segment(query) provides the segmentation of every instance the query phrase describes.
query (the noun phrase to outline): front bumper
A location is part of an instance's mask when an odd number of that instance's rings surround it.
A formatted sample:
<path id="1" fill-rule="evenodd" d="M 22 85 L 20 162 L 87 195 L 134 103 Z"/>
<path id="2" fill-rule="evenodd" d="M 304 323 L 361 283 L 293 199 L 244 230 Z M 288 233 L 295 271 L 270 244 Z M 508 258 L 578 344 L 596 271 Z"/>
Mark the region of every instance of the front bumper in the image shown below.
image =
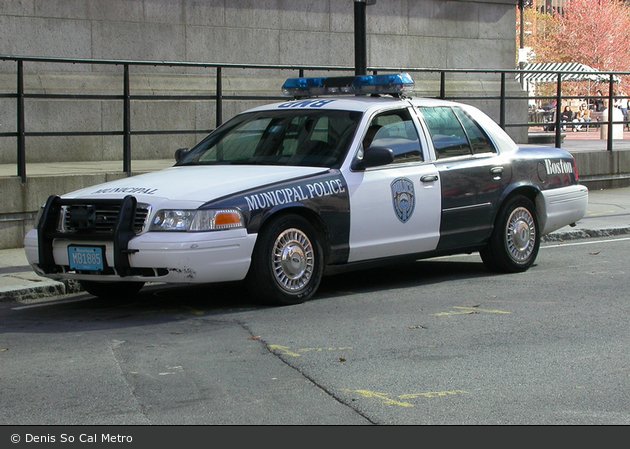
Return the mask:
<path id="1" fill-rule="evenodd" d="M 245 278 L 249 267 L 256 238 L 256 234 L 249 234 L 243 229 L 199 233 L 151 232 L 140 235 L 130 240 L 128 246 L 129 274 L 122 276 L 117 273 L 113 263 L 115 259 L 114 244 L 110 242 L 83 240 L 79 241 L 59 238 L 52 241 L 52 255 L 56 271 L 46 273 L 40 265 L 37 229 L 30 231 L 26 236 L 24 242 L 26 256 L 29 263 L 38 274 L 57 280 L 67 279 L 105 281 L 132 281 L 178 283 L 206 283 L 241 280 Z M 105 260 L 110 270 L 104 273 L 84 272 L 79 273 L 69 270 L 68 245 L 105 245 Z"/>
<path id="2" fill-rule="evenodd" d="M 44 207 L 37 229 L 31 231 L 26 235 L 24 243 L 28 262 L 38 274 L 54 279 L 73 279 L 107 281 L 150 281 L 172 283 L 202 283 L 241 280 L 247 274 L 257 234 L 249 234 L 243 228 L 206 232 L 146 232 L 136 235 L 134 220 L 137 203 L 132 195 L 121 199 L 66 200 L 56 196 L 51 196 Z M 105 259 L 101 271 L 79 271 L 70 269 L 68 249 L 70 245 L 101 248 Z M 98 215 L 95 211 L 94 206 L 115 207 L 118 212 L 115 220 L 104 230 L 97 232 L 94 225 Z M 72 218 L 71 224 L 76 225 L 76 229 L 72 231 L 59 230 L 61 208 L 66 205 L 86 206 L 84 210 Z"/>

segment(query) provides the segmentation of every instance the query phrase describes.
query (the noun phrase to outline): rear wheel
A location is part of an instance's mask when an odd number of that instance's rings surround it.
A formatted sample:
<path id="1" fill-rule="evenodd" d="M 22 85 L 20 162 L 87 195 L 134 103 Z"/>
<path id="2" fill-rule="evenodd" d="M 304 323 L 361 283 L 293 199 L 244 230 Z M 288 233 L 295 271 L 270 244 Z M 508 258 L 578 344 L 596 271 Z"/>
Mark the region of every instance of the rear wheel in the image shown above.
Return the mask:
<path id="1" fill-rule="evenodd" d="M 80 283 L 84 290 L 93 295 L 105 299 L 113 299 L 133 296 L 139 292 L 144 285 L 144 282 L 107 282 L 89 281 L 81 280 Z"/>
<path id="2" fill-rule="evenodd" d="M 483 261 L 489 270 L 499 272 L 512 273 L 525 271 L 533 265 L 538 253 L 540 242 L 539 224 L 534 204 L 527 198 L 523 196 L 517 196 L 508 200 L 499 212 L 493 232 L 486 247 L 479 252 Z"/>
<path id="3" fill-rule="evenodd" d="M 311 298 L 316 291 L 321 281 L 323 270 L 323 253 L 316 230 L 306 219 L 300 216 L 291 214 L 278 217 L 274 219 L 261 231 L 252 259 L 251 267 L 246 280 L 249 291 L 259 302 L 276 305 L 289 305 L 301 303 Z"/>

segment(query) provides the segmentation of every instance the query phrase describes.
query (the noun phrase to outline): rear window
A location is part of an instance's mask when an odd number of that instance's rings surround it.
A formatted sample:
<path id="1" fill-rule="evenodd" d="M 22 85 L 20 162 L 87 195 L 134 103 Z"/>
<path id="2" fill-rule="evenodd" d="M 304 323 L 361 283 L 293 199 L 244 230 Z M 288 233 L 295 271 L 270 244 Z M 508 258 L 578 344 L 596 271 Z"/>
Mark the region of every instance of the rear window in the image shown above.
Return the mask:
<path id="1" fill-rule="evenodd" d="M 457 107 L 440 106 L 440 107 L 418 107 L 424 118 L 430 133 L 438 159 L 451 157 L 464 156 L 475 154 L 496 153 L 496 149 L 486 133 L 467 112 Z"/>
<path id="2" fill-rule="evenodd" d="M 426 121 L 434 146 L 436 153 L 438 159 L 472 154 L 472 150 L 461 124 L 451 107 L 418 107 Z"/>

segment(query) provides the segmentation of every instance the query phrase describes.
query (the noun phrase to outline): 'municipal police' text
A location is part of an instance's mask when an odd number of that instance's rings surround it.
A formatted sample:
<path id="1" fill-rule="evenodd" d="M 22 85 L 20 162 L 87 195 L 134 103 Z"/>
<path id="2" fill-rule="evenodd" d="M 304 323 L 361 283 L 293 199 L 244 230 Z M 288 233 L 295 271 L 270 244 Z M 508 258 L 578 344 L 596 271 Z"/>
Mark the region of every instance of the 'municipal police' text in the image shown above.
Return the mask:
<path id="1" fill-rule="evenodd" d="M 320 197 L 339 194 L 345 192 L 345 187 L 340 179 L 332 179 L 332 180 L 310 183 L 303 186 L 300 185 L 291 187 L 280 188 L 244 197 L 250 210 L 256 210 L 258 209 L 307 200 L 316 197 Z"/>

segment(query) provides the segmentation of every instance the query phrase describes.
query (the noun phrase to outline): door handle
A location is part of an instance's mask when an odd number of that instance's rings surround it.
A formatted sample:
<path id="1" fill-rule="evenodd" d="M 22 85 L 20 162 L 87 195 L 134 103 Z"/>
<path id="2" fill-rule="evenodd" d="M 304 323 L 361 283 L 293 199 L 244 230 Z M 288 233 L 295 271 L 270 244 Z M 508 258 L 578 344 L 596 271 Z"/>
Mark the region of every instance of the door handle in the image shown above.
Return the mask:
<path id="1" fill-rule="evenodd" d="M 505 167 L 499 166 L 495 167 L 492 167 L 490 170 L 491 175 L 492 174 L 494 180 L 500 180 L 502 177 L 503 172 Z"/>
<path id="2" fill-rule="evenodd" d="M 421 177 L 421 182 L 425 183 L 434 182 L 438 180 L 438 175 L 436 174 L 432 174 L 430 175 L 425 175 Z"/>

